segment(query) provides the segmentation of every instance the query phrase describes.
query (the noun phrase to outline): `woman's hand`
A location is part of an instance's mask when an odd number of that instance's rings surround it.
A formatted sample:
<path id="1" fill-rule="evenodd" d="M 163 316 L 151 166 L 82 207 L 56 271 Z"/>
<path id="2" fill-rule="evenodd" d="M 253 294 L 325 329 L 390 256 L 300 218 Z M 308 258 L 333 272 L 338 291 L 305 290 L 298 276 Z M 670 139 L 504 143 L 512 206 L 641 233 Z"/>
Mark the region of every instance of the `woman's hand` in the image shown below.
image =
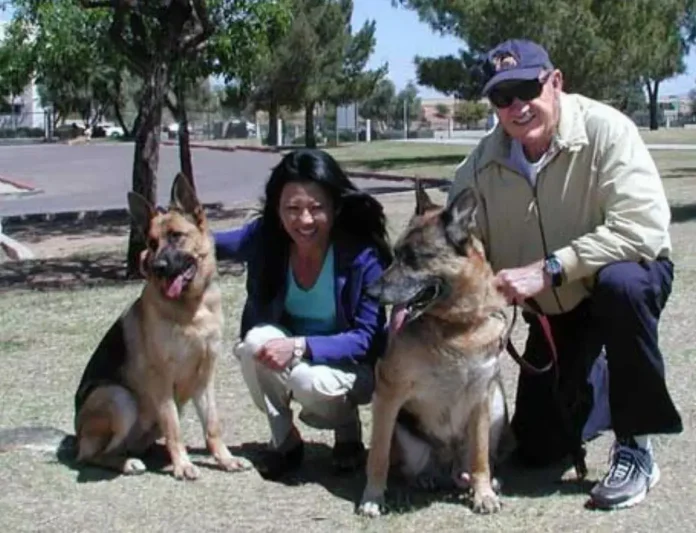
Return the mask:
<path id="1" fill-rule="evenodd" d="M 261 363 L 273 370 L 279 371 L 285 369 L 293 359 L 294 342 L 294 338 L 280 338 L 267 341 L 256 354 L 256 359 Z"/>

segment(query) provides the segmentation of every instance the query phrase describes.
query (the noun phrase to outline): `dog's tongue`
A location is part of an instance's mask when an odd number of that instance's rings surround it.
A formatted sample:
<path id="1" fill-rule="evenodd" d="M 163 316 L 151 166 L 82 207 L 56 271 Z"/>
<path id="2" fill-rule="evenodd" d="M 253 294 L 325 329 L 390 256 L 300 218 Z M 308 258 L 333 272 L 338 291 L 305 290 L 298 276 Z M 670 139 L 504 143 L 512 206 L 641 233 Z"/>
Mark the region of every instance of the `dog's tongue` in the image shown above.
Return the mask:
<path id="1" fill-rule="evenodd" d="M 392 311 L 389 327 L 391 335 L 398 332 L 402 327 L 408 314 L 407 306 L 395 306 Z"/>
<path id="2" fill-rule="evenodd" d="M 184 283 L 184 275 L 182 274 L 177 276 L 174 280 L 170 282 L 166 289 L 166 296 L 171 299 L 179 298 L 182 292 Z"/>

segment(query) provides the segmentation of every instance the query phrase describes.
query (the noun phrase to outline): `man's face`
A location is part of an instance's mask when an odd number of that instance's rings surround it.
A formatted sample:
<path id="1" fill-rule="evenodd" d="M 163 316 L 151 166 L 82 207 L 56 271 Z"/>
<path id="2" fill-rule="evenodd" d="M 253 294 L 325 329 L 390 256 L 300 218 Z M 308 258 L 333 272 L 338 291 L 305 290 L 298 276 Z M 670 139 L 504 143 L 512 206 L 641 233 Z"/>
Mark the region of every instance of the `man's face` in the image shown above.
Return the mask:
<path id="1" fill-rule="evenodd" d="M 500 123 L 509 136 L 520 141 L 524 147 L 529 149 L 533 152 L 545 151 L 552 139 L 560 117 L 559 100 L 562 89 L 562 74 L 557 70 L 542 73 L 538 80 L 504 82 L 497 85 L 490 91 L 489 98 L 497 112 Z"/>

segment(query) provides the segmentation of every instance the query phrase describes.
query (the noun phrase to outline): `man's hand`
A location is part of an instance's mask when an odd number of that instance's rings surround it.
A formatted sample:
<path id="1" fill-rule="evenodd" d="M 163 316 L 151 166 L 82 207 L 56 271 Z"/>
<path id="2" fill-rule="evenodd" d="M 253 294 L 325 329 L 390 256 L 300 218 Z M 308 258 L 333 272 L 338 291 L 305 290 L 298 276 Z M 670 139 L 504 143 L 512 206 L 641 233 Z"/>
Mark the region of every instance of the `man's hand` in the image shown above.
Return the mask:
<path id="1" fill-rule="evenodd" d="M 256 354 L 256 359 L 261 363 L 273 370 L 279 371 L 285 369 L 293 358 L 294 342 L 294 338 L 280 338 L 267 341 Z"/>
<path id="2" fill-rule="evenodd" d="M 541 292 L 545 289 L 551 287 L 551 278 L 543 271 L 544 261 L 542 260 L 524 267 L 509 269 L 505 269 L 498 272 L 495 281 L 496 288 L 503 294 L 509 303 L 513 303 L 522 304 L 524 300 L 534 296 Z"/>

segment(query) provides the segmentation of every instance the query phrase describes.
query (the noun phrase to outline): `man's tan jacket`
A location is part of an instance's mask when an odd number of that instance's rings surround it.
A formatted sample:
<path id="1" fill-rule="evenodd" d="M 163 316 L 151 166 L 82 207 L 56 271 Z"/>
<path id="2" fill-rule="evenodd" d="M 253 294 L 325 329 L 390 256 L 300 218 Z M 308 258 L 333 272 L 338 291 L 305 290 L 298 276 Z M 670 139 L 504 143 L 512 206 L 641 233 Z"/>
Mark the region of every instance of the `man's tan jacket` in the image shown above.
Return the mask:
<path id="1" fill-rule="evenodd" d="M 617 109 L 580 95 L 562 93 L 559 126 L 548 157 L 540 169 L 534 187 L 516 168 L 510 159 L 510 139 L 499 124 L 457 168 L 454 182 L 449 194 L 449 202 L 466 186 L 474 186 L 479 200 L 477 219 L 488 256 L 495 270 L 525 266 L 555 253 L 563 265 L 565 280 L 560 288 L 546 290 L 535 298 L 543 312 L 550 314 L 569 311 L 590 293 L 597 270 L 611 262 L 649 260 L 670 255 L 671 245 L 669 233 L 670 211 L 658 170 L 634 123 Z"/>

